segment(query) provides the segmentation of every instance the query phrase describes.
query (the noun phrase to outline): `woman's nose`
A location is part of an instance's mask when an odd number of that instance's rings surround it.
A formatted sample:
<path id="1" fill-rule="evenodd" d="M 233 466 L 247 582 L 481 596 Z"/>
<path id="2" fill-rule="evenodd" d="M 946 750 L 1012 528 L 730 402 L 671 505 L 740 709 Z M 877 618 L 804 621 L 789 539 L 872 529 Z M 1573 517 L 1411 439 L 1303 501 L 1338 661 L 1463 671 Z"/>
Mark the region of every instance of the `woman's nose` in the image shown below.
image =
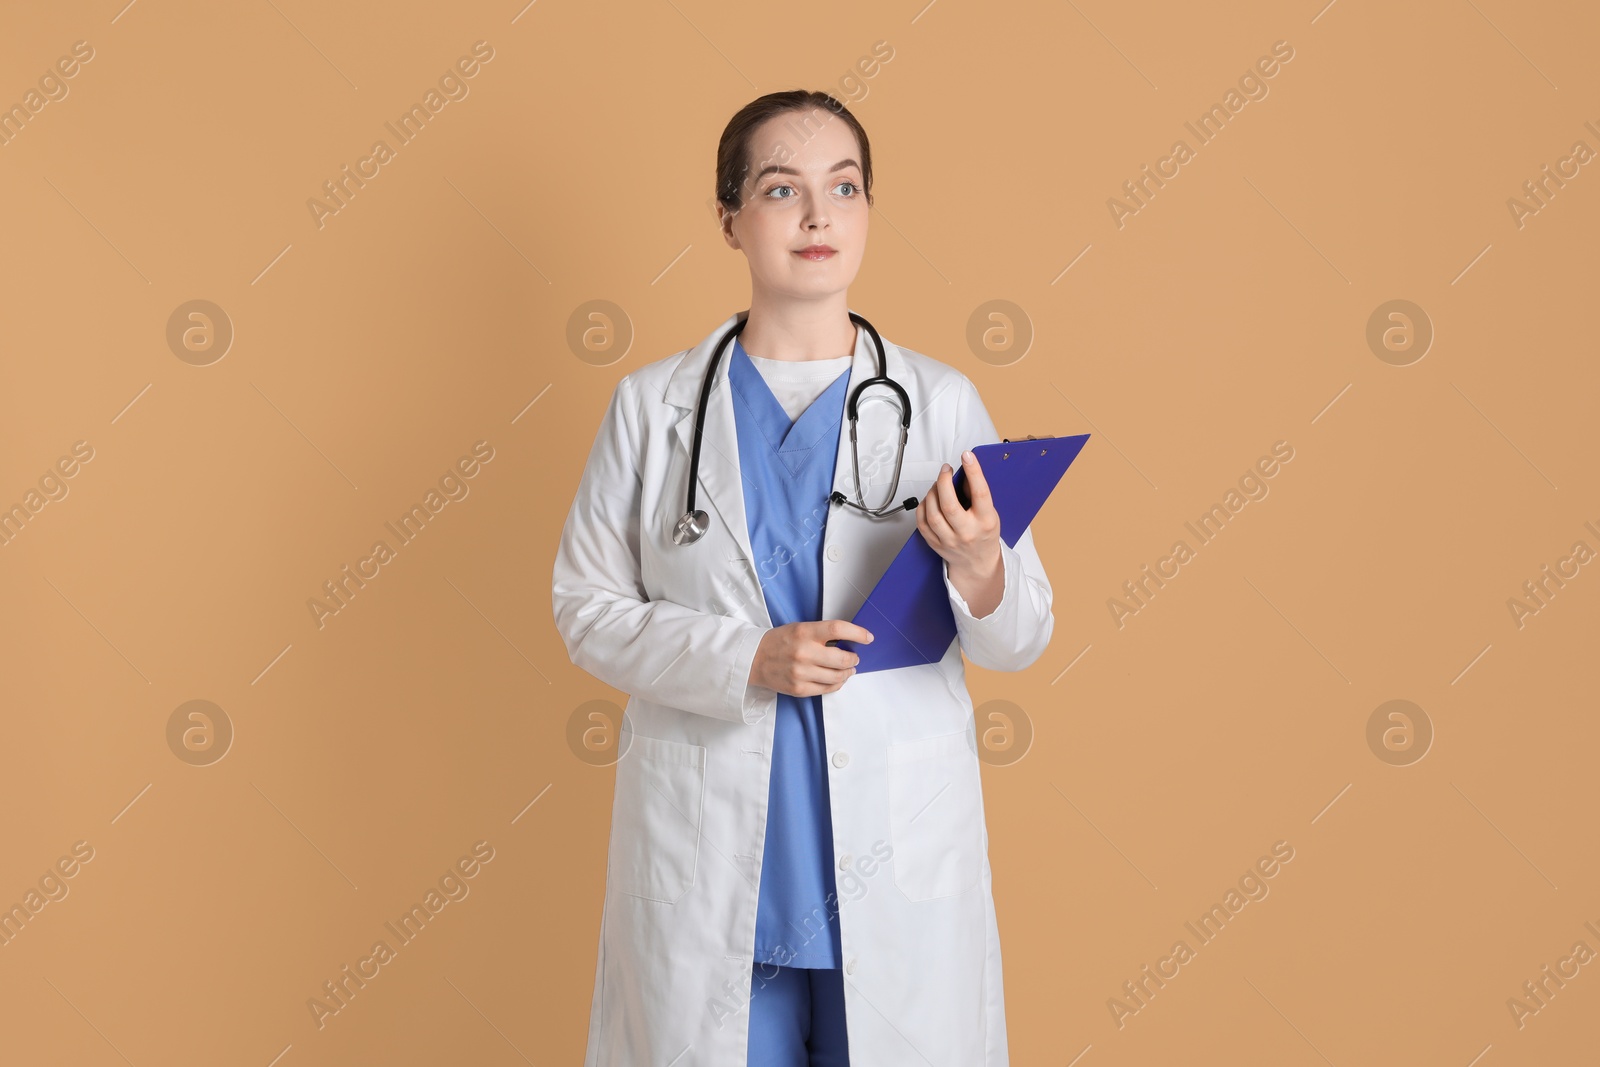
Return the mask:
<path id="1" fill-rule="evenodd" d="M 822 199 L 810 198 L 806 206 L 803 225 L 809 229 L 816 229 L 828 225 L 827 202 Z"/>

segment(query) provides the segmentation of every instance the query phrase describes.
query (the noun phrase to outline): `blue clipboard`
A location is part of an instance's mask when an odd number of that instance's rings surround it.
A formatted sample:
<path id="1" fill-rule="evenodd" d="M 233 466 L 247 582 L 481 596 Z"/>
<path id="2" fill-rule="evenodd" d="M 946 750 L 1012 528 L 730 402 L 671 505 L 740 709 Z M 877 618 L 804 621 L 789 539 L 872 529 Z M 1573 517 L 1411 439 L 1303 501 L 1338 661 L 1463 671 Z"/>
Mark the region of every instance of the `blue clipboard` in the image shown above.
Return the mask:
<path id="1" fill-rule="evenodd" d="M 944 561 L 925 540 L 920 531 L 915 529 L 851 621 L 873 633 L 874 640 L 866 645 L 841 639 L 832 644 L 858 654 L 857 674 L 940 661 L 957 635 L 956 621 L 944 579 Z M 1001 521 L 1001 540 L 1013 548 L 1089 439 L 1089 434 L 1058 437 L 1031 437 L 973 447 Z M 970 507 L 963 470 L 958 464 L 952 480 L 963 505 Z"/>

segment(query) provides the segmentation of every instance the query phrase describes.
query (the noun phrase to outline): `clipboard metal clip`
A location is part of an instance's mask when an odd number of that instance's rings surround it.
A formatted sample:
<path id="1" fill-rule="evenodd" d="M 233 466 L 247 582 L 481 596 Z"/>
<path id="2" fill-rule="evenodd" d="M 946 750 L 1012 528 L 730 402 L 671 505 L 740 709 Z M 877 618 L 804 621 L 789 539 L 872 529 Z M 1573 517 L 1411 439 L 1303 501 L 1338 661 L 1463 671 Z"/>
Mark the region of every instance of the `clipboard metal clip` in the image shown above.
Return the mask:
<path id="1" fill-rule="evenodd" d="M 1029 434 L 1025 438 L 1017 439 L 1003 438 L 1001 442 L 1007 444 L 1016 443 L 1020 443 L 1024 441 L 1053 440 L 1054 435 L 1047 435 L 1043 437 Z M 1003 453 L 1001 459 L 1009 458 L 1009 453 Z M 1041 455 L 1046 454 L 1049 449 L 1045 448 L 1041 450 Z"/>

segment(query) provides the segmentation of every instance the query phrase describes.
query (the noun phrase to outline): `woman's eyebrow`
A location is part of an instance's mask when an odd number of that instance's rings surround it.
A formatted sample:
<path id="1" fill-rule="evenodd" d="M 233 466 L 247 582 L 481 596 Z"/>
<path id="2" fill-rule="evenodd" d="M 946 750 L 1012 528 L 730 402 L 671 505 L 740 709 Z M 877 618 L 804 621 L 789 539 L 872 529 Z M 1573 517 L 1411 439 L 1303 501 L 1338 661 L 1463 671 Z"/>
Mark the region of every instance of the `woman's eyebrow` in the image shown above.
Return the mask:
<path id="1" fill-rule="evenodd" d="M 800 176 L 801 171 L 782 165 L 772 164 L 762 169 L 756 176 L 755 180 L 758 181 L 770 174 L 774 173 Z M 848 158 L 835 164 L 829 168 L 829 173 L 853 167 L 859 168 L 860 164 L 853 159 Z"/>

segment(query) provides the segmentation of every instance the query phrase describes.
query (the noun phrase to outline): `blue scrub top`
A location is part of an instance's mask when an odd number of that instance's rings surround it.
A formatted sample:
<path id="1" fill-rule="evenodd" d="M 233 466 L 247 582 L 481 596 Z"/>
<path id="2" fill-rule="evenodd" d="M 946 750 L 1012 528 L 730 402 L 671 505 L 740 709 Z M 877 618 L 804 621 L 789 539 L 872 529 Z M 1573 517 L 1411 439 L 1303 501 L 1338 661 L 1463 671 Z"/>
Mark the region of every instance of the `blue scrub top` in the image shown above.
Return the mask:
<path id="1" fill-rule="evenodd" d="M 793 423 L 736 338 L 729 368 L 746 514 L 756 569 L 773 626 L 820 620 L 822 551 L 850 371 L 846 369 Z M 836 968 L 841 958 L 821 696 L 798 697 L 778 693 L 767 824 L 756 921 L 755 962 L 802 968 Z"/>

